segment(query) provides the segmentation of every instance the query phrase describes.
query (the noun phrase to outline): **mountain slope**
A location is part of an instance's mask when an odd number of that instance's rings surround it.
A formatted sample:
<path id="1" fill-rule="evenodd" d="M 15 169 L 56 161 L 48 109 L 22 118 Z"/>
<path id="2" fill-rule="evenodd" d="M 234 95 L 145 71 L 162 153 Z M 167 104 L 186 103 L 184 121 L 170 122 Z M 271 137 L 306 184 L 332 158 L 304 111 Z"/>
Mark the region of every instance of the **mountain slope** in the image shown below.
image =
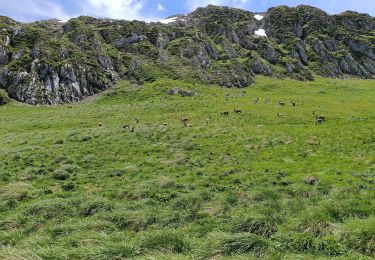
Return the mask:
<path id="1" fill-rule="evenodd" d="M 11 98 L 32 104 L 53 104 L 73 102 L 107 88 L 121 78 L 132 78 L 140 82 L 153 81 L 160 76 L 229 87 L 244 87 L 253 83 L 255 74 L 279 77 L 289 77 L 301 80 L 313 80 L 313 75 L 318 74 L 329 77 L 344 77 L 348 75 L 363 78 L 375 78 L 375 19 L 367 15 L 348 11 L 339 15 L 329 15 L 321 10 L 308 6 L 299 6 L 295 8 L 284 6 L 272 8 L 263 14 L 257 14 L 243 10 L 224 7 L 208 6 L 185 16 L 175 16 L 158 23 L 77 17 L 65 23 L 55 20 L 42 21 L 28 24 L 23 24 L 6 17 L 0 17 L 0 87 L 6 90 Z"/>

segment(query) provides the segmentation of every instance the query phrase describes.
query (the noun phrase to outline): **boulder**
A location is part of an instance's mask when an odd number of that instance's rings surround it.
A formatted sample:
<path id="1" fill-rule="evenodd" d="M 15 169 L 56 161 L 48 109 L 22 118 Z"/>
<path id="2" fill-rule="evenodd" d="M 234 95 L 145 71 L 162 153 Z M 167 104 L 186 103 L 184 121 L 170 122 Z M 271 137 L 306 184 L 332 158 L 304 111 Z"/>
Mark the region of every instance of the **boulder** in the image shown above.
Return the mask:
<path id="1" fill-rule="evenodd" d="M 268 76 L 272 75 L 272 70 L 266 65 L 261 61 L 257 59 L 252 63 L 251 63 L 250 67 L 252 71 L 256 74 L 262 74 L 266 76 Z"/>
<path id="2" fill-rule="evenodd" d="M 190 91 L 177 87 L 172 89 L 171 89 L 166 92 L 170 95 L 180 95 L 184 97 L 190 97 L 194 95 L 194 93 Z"/>
<path id="3" fill-rule="evenodd" d="M 21 59 L 25 52 L 25 50 L 23 49 L 21 49 L 17 51 L 12 54 L 12 60 L 16 60 Z"/>
<path id="4" fill-rule="evenodd" d="M 279 61 L 278 54 L 275 49 L 271 46 L 267 46 L 263 52 L 262 55 L 263 58 L 268 61 L 272 63 L 277 63 Z"/>

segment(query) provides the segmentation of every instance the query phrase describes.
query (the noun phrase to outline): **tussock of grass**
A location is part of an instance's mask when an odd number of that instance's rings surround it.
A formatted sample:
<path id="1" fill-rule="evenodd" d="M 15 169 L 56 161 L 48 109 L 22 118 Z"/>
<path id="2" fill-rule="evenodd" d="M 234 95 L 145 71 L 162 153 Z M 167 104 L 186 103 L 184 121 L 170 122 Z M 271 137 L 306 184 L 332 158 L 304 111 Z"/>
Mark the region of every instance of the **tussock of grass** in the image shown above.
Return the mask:
<path id="1" fill-rule="evenodd" d="M 24 182 L 12 182 L 14 183 L 9 183 L 9 184 L 0 188 L 0 199 L 2 200 L 13 199 L 19 201 L 21 201 L 33 197 L 31 196 L 35 196 L 36 190 L 31 184 Z"/>
<path id="2" fill-rule="evenodd" d="M 188 251 L 191 247 L 189 242 L 186 236 L 182 232 L 174 231 L 161 231 L 163 232 L 158 232 L 154 234 L 150 234 L 142 239 L 141 244 L 141 248 L 146 251 L 151 250 L 173 253 L 183 253 Z"/>
<path id="3" fill-rule="evenodd" d="M 261 257 L 266 253 L 269 247 L 269 242 L 263 238 L 253 234 L 236 234 L 229 238 L 224 240 L 222 243 L 222 251 L 225 255 L 248 254 L 253 255 L 257 257 Z"/>
<path id="4" fill-rule="evenodd" d="M 337 256 L 345 253 L 345 248 L 338 242 L 336 238 L 330 235 L 319 238 L 316 238 L 309 234 L 299 233 L 290 233 L 288 237 L 284 237 L 280 239 L 281 246 L 288 250 L 293 251 L 299 252 L 320 254 L 330 256 Z"/>
<path id="5" fill-rule="evenodd" d="M 75 214 L 75 210 L 69 202 L 70 201 L 63 199 L 57 198 L 55 199 L 47 199 L 43 201 L 34 202 L 34 203 L 29 206 L 26 210 L 27 214 L 31 216 L 37 217 L 41 217 L 46 219 L 50 219 L 62 217 L 66 217 L 71 216 Z"/>
<path id="6" fill-rule="evenodd" d="M 302 217 L 301 219 L 294 219 L 293 221 L 297 231 L 309 234 L 315 237 L 322 237 L 328 234 L 332 233 L 332 228 L 333 230 L 332 224 L 328 221 L 330 221 L 330 217 L 320 212 L 312 212 L 312 213 Z"/>
<path id="7" fill-rule="evenodd" d="M 139 254 L 139 249 L 135 246 L 131 244 L 127 243 L 115 243 L 117 244 L 113 244 L 101 246 L 93 252 L 89 252 L 87 258 L 85 259 L 92 260 L 97 260 L 118 259 L 130 259 Z"/>
<path id="8" fill-rule="evenodd" d="M 344 231 L 341 237 L 342 241 L 352 250 L 362 253 L 371 257 L 375 257 L 375 216 L 369 217 L 371 218 L 360 220 L 353 220 L 345 224 Z"/>
<path id="9" fill-rule="evenodd" d="M 266 237 L 271 237 L 277 230 L 276 224 L 269 220 L 265 218 L 246 218 L 244 219 L 239 221 L 234 225 L 233 230 L 235 232 L 247 232 Z"/>
<path id="10" fill-rule="evenodd" d="M 90 216 L 100 212 L 105 212 L 110 211 L 113 209 L 113 205 L 108 201 L 103 199 L 88 199 L 84 201 L 83 202 L 83 203 L 79 205 L 79 213 L 83 216 Z"/>
<path id="11" fill-rule="evenodd" d="M 52 178 L 56 180 L 66 180 L 70 177 L 70 173 L 65 170 L 61 169 L 57 170 L 52 173 Z"/>

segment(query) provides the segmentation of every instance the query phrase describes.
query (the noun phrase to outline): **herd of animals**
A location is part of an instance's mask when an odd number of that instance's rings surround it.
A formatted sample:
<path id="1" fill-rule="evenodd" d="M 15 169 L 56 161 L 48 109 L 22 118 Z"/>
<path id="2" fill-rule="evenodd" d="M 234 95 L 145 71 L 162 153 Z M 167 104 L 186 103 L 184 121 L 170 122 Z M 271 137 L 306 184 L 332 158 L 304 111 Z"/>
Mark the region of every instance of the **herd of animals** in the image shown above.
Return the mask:
<path id="1" fill-rule="evenodd" d="M 315 123 L 316 125 L 320 125 L 327 121 L 325 117 L 320 115 L 315 111 L 311 113 L 314 115 L 315 119 Z M 186 127 L 192 127 L 192 126 L 188 117 L 185 117 L 181 119 L 181 123 Z M 125 124 L 124 123 L 123 128 L 130 131 L 130 132 L 134 132 L 136 131 L 135 126 L 131 126 L 130 124 Z M 220 113 L 220 114 L 225 117 L 229 117 L 230 113 L 230 111 L 224 111 Z M 238 108 L 234 108 L 236 109 L 233 109 L 233 113 L 237 114 L 241 114 L 242 110 Z M 280 101 L 279 100 L 278 105 L 281 107 L 285 107 L 287 103 Z M 212 118 L 211 116 L 206 119 L 206 120 L 204 124 L 208 125 Z M 295 108 L 297 106 L 296 102 L 292 101 L 290 101 L 291 105 Z M 258 104 L 259 100 L 261 99 L 257 98 L 254 100 L 254 104 Z M 270 102 L 270 98 L 266 98 L 265 102 L 267 103 Z M 137 124 L 139 123 L 139 119 L 135 119 L 134 123 Z M 278 113 L 277 114 L 278 117 L 282 117 L 283 115 L 284 114 Z M 99 127 L 101 127 L 104 125 L 101 123 L 99 123 Z M 167 125 L 165 122 L 163 125 Z"/>
<path id="2" fill-rule="evenodd" d="M 315 110 L 311 113 L 315 116 L 315 121 L 316 125 L 320 125 L 324 123 L 326 120 L 327 119 L 323 116 L 319 115 L 318 114 Z M 181 119 L 181 121 L 185 127 L 190 127 L 193 125 L 189 124 L 189 118 L 185 117 Z M 230 111 L 224 111 L 220 113 L 222 116 L 229 117 L 230 113 Z M 236 108 L 232 111 L 237 114 L 243 113 L 242 112 L 242 110 L 238 108 Z M 278 103 L 280 107 L 284 107 L 286 104 L 285 102 L 279 101 Z M 258 103 L 260 100 L 261 99 L 257 98 L 254 100 L 254 104 L 258 104 Z M 297 106 L 296 102 L 292 101 L 290 101 L 292 106 L 295 107 Z M 205 124 L 209 124 L 209 121 L 213 118 L 209 117 L 206 121 Z M 282 117 L 284 115 L 280 113 L 276 113 L 278 117 Z M 270 98 L 266 98 L 265 102 L 267 103 L 270 102 Z"/>

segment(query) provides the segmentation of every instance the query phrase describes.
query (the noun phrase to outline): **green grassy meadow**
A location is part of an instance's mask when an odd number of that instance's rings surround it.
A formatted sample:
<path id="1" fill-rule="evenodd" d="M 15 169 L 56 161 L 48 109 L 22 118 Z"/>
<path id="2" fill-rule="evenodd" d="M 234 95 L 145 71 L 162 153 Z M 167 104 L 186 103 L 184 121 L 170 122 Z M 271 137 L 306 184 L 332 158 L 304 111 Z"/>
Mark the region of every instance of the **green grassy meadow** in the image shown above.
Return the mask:
<path id="1" fill-rule="evenodd" d="M 34 107 L 14 102 L 0 107 L 0 259 L 250 259 L 254 258 L 277 259 L 374 259 L 375 252 L 375 81 L 354 79 L 342 80 L 317 78 L 313 83 L 258 77 L 256 84 L 244 89 L 231 89 L 163 79 L 139 85 L 124 81 L 90 102 L 52 107 Z M 166 92 L 176 86 L 196 93 L 193 97 L 171 96 Z M 316 126 L 313 110 L 327 118 L 325 123 Z M 192 127 L 185 127 L 180 120 L 187 117 Z M 220 114 L 225 111 L 230 111 L 229 118 Z M 242 109 L 242 113 L 233 113 L 234 108 Z M 285 107 L 279 106 L 279 101 L 286 103 Z M 131 129 L 123 128 L 127 123 Z"/>

